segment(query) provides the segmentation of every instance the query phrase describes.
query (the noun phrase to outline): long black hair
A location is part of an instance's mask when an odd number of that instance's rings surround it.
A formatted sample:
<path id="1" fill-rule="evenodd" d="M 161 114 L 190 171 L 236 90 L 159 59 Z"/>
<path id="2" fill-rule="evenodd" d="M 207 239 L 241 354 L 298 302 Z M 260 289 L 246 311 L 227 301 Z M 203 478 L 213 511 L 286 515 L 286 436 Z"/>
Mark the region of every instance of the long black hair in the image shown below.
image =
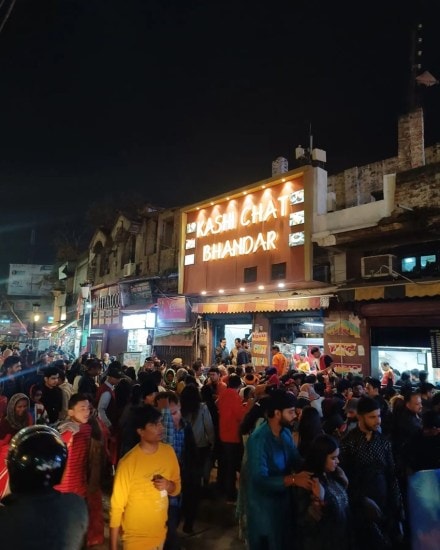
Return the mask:
<path id="1" fill-rule="evenodd" d="M 306 457 L 303 469 L 314 473 L 315 475 L 320 476 L 324 473 L 327 457 L 339 448 L 339 445 L 336 439 L 331 436 L 326 434 L 323 434 L 316 437 L 313 441 Z"/>
<path id="2" fill-rule="evenodd" d="M 183 417 L 188 420 L 194 419 L 197 415 L 200 408 L 201 402 L 201 398 L 199 390 L 196 386 L 191 384 L 185 386 L 182 391 L 180 396 L 181 412 Z"/>
<path id="3" fill-rule="evenodd" d="M 303 410 L 298 427 L 298 434 L 299 438 L 298 445 L 298 450 L 302 457 L 306 457 L 308 453 L 312 443 L 317 436 L 323 433 L 320 416 L 318 410 L 310 406 L 306 406 Z"/>

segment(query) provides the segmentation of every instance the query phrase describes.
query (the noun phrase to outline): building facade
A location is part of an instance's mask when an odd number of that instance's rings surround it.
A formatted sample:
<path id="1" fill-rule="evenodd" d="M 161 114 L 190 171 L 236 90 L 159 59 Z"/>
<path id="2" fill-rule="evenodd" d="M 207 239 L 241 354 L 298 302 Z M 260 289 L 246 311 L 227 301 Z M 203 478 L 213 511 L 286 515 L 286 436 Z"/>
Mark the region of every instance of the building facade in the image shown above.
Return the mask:
<path id="1" fill-rule="evenodd" d="M 304 346 L 322 345 L 323 311 L 329 306 L 328 284 L 313 280 L 312 226 L 314 209 L 324 208 L 319 199 L 326 193 L 326 171 L 313 165 L 299 168 L 184 208 L 182 214 L 181 250 L 179 270 L 179 292 L 185 295 L 191 303 L 195 318 L 195 356 L 201 357 L 208 364 L 214 362 L 214 349 L 221 338 L 226 338 L 228 349 L 232 348 L 235 338 L 247 338 L 252 341 L 252 361 L 258 369 L 271 363 L 271 343 L 278 343 L 286 355 L 293 356 Z"/>
<path id="2" fill-rule="evenodd" d="M 399 119 L 398 156 L 365 166 L 352 168 L 329 178 L 332 211 L 324 215 L 315 215 L 313 240 L 315 248 L 315 258 L 328 269 L 332 282 L 338 287 L 332 300 L 324 336 L 329 350 L 336 356 L 337 362 L 355 370 L 360 369 L 365 374 L 379 375 L 379 364 L 387 360 L 396 370 L 427 369 L 431 380 L 439 381 L 439 349 L 438 345 L 440 292 L 440 144 L 425 149 L 423 135 L 423 110 L 417 109 Z"/>

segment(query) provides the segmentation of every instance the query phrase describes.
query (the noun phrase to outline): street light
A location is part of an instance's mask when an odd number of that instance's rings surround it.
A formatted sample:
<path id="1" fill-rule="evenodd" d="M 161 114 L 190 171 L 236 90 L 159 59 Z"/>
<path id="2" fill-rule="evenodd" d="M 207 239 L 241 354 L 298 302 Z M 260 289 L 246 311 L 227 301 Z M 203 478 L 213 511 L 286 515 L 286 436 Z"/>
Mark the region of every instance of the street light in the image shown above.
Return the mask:
<path id="1" fill-rule="evenodd" d="M 80 346 L 81 350 L 85 349 L 87 345 L 88 336 L 90 335 L 91 308 L 90 297 L 90 293 L 91 283 L 85 282 L 80 285 L 82 301 L 82 330 Z"/>
<path id="2" fill-rule="evenodd" d="M 35 344 L 36 324 L 40 319 L 40 316 L 38 312 L 40 307 L 40 303 L 33 303 L 32 306 L 33 315 L 32 320 L 32 344 L 34 348 L 36 348 Z"/>

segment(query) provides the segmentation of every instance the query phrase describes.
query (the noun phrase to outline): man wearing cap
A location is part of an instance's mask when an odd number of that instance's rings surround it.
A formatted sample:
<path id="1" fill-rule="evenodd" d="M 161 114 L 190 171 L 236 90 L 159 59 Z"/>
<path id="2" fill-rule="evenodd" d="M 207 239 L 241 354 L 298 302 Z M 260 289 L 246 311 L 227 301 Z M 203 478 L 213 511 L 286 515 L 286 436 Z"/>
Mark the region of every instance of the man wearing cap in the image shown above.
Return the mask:
<path id="1" fill-rule="evenodd" d="M 292 473 L 300 468 L 302 461 L 291 434 L 291 427 L 295 417 L 295 396 L 283 390 L 274 390 L 267 399 L 267 421 L 261 424 L 250 436 L 247 443 L 247 461 L 245 469 L 246 481 L 246 511 L 248 526 L 248 542 L 250 550 L 278 550 L 292 547 L 292 520 L 294 516 L 291 499 L 291 487 L 297 486 L 308 490 L 312 490 L 312 477 L 310 472 Z"/>
<path id="2" fill-rule="evenodd" d="M 360 550 L 373 548 L 382 549 L 391 547 L 392 538 L 397 535 L 402 511 L 402 501 L 395 470 L 395 466 L 390 442 L 380 432 L 381 419 L 379 403 L 374 399 L 364 396 L 358 400 L 357 407 L 358 426 L 353 429 L 341 440 L 340 455 L 341 466 L 349 479 L 349 485 L 348 489 L 351 509 L 353 513 L 354 523 L 357 527 L 357 540 Z"/>
<path id="3" fill-rule="evenodd" d="M 183 362 L 182 358 L 176 357 L 178 358 L 174 358 L 171 363 L 171 367 L 175 369 L 176 370 L 182 367 L 183 366 Z"/>
<path id="4" fill-rule="evenodd" d="M 117 415 L 115 400 L 115 396 L 114 389 L 121 379 L 123 375 L 122 370 L 117 365 L 111 364 L 107 371 L 107 379 L 102 383 L 98 389 L 96 397 L 98 416 L 105 426 L 110 430 L 114 427 L 117 422 L 116 413 Z"/>

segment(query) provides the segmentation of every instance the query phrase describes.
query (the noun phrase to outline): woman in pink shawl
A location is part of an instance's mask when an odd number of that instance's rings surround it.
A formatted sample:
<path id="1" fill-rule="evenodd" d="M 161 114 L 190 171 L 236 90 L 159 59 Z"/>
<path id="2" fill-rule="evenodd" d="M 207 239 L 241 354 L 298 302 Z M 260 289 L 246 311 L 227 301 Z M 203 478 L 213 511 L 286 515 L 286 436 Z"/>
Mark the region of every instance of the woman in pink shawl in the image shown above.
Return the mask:
<path id="1" fill-rule="evenodd" d="M 6 458 L 8 453 L 10 441 L 14 435 L 24 428 L 33 424 L 32 418 L 29 412 L 29 399 L 24 393 L 17 393 L 12 396 L 9 401 L 7 407 L 6 416 L 1 419 L 0 424 L 0 498 L 9 493 L 8 480 L 8 474 L 6 464 Z"/>

